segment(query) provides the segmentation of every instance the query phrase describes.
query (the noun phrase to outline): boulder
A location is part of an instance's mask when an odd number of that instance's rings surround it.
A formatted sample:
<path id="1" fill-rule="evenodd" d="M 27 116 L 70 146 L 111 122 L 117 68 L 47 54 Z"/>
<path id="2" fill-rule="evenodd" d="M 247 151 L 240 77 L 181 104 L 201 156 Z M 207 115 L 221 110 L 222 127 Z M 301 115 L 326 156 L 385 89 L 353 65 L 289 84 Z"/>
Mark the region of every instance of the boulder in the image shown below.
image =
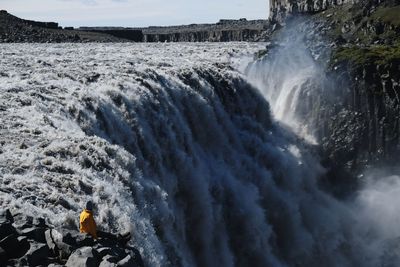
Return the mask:
<path id="1" fill-rule="evenodd" d="M 45 231 L 45 235 L 46 243 L 50 249 L 51 250 L 54 252 L 56 252 L 57 248 L 57 246 L 54 240 L 53 241 L 52 233 L 52 229 L 49 229 Z"/>
<path id="2" fill-rule="evenodd" d="M 6 221 L 11 222 L 9 223 L 13 223 L 14 221 L 13 217 L 9 209 L 4 209 L 6 210 L 1 209 L 0 212 L 0 224 Z"/>
<path id="3" fill-rule="evenodd" d="M 144 267 L 144 265 L 140 252 L 136 248 L 132 247 L 128 247 L 125 251 L 130 255 L 138 267 Z"/>
<path id="4" fill-rule="evenodd" d="M 62 241 L 67 244 L 71 246 L 76 247 L 77 245 L 76 236 L 79 234 L 76 232 L 71 233 L 70 231 L 63 233 L 63 236 Z"/>
<path id="5" fill-rule="evenodd" d="M 26 228 L 18 231 L 19 234 L 22 235 L 41 243 L 46 243 L 46 239 L 45 234 L 46 228 L 40 227 L 29 227 L 31 228 Z"/>
<path id="6" fill-rule="evenodd" d="M 125 257 L 130 254 L 126 252 L 125 249 L 120 247 L 116 245 L 112 246 L 111 247 L 111 251 L 107 254 L 113 256 L 120 260 L 121 259 L 125 258 Z"/>
<path id="7" fill-rule="evenodd" d="M 119 262 L 118 258 L 114 257 L 116 256 L 107 255 L 103 257 L 103 261 L 107 261 L 111 263 L 117 264 L 118 260 Z"/>
<path id="8" fill-rule="evenodd" d="M 5 266 L 7 261 L 7 255 L 5 250 L 0 247 L 0 266 Z"/>
<path id="9" fill-rule="evenodd" d="M 59 243 L 58 246 L 58 254 L 61 259 L 68 259 L 74 249 L 71 246 L 64 243 Z"/>
<path id="10" fill-rule="evenodd" d="M 107 255 L 102 261 L 99 266 L 100 267 L 113 267 L 117 266 L 117 259 L 114 257 Z"/>
<path id="11" fill-rule="evenodd" d="M 19 237 L 15 234 L 11 234 L 0 241 L 0 247 L 5 250 L 6 253 L 8 258 L 17 258 L 23 256 L 29 248 L 29 242 L 28 242 L 26 237 Z"/>
<path id="12" fill-rule="evenodd" d="M 99 256 L 99 258 L 102 258 L 106 256 L 107 255 L 111 254 L 112 250 L 110 247 L 99 247 L 101 248 L 97 248 L 96 250 Z"/>
<path id="13" fill-rule="evenodd" d="M 100 263 L 99 267 L 116 267 L 117 265 L 117 264 L 109 262 L 105 260 L 104 260 Z"/>
<path id="14" fill-rule="evenodd" d="M 82 233 L 80 233 L 77 231 L 70 231 L 62 229 L 58 229 L 57 232 L 57 242 L 62 242 L 71 246 L 75 248 L 79 247 L 88 246 L 93 246 L 95 242 L 95 241 L 90 235 Z"/>
<path id="15" fill-rule="evenodd" d="M 48 229 L 47 231 L 46 229 L 45 236 L 46 242 L 51 251 L 56 255 L 57 255 L 62 259 L 66 259 L 71 255 L 73 248 L 73 247 L 63 242 L 63 235 L 59 232 L 56 230 L 52 229 Z"/>
<path id="16" fill-rule="evenodd" d="M 99 265 L 98 257 L 97 253 L 93 248 L 89 247 L 82 247 L 73 252 L 69 258 L 66 264 L 67 267 L 94 267 Z"/>
<path id="17" fill-rule="evenodd" d="M 13 225 L 15 228 L 20 229 L 29 228 L 33 226 L 33 217 L 25 215 L 26 214 L 17 213 L 19 214 L 15 214 L 13 218 L 14 218 L 14 221 Z"/>
<path id="18" fill-rule="evenodd" d="M 46 244 L 42 244 L 34 243 L 36 244 L 31 244 L 31 246 L 27 253 L 26 252 L 27 261 L 30 267 L 31 266 L 46 265 L 49 254 L 49 249 Z"/>
<path id="19" fill-rule="evenodd" d="M 30 248 L 30 244 L 27 237 L 23 236 L 18 236 L 17 239 L 19 243 L 20 248 L 22 248 L 23 252 L 25 249 L 25 251 L 29 249 Z"/>
<path id="20" fill-rule="evenodd" d="M 33 221 L 33 225 L 37 227 L 47 227 L 46 223 L 44 218 L 40 218 L 40 217 L 38 218 L 34 218 Z"/>
<path id="21" fill-rule="evenodd" d="M 11 222 L 7 221 L 1 224 L 0 225 L 0 240 L 12 234 L 15 234 L 16 232 L 15 228 L 13 227 Z"/>
<path id="22" fill-rule="evenodd" d="M 126 257 L 121 260 L 117 263 L 117 266 L 125 267 L 129 267 L 136 266 L 134 259 L 129 255 L 126 256 Z"/>
<path id="23" fill-rule="evenodd" d="M 79 247 L 86 246 L 93 246 L 95 241 L 94 240 L 90 235 L 86 234 L 79 233 L 76 235 L 72 237 L 74 237 L 76 241 L 76 245 Z"/>

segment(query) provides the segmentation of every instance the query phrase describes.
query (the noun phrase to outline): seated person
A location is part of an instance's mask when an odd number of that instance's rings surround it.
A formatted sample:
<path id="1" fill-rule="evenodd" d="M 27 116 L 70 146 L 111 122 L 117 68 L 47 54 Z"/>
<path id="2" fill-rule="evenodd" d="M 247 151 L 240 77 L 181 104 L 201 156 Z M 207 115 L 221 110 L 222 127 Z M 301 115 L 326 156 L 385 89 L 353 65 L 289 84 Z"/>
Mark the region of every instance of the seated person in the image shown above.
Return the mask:
<path id="1" fill-rule="evenodd" d="M 109 233 L 97 230 L 97 226 L 93 215 L 93 205 L 92 201 L 87 201 L 85 208 L 81 213 L 80 216 L 80 232 L 83 233 L 89 234 L 91 236 L 95 239 L 99 238 L 98 237 L 102 238 L 106 238 L 117 241 L 123 244 L 125 244 L 131 239 L 131 235 L 129 231 L 128 233 L 122 235 L 120 234 L 116 235 Z"/>

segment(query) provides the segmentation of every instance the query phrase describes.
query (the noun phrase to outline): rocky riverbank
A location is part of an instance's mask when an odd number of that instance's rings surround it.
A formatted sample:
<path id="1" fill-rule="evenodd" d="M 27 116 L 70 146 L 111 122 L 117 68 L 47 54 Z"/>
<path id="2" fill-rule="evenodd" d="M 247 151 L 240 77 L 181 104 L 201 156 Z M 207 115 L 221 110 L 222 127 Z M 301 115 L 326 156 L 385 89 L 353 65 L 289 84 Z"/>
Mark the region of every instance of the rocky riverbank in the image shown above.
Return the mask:
<path id="1" fill-rule="evenodd" d="M 76 43 L 87 42 L 126 42 L 127 40 L 103 33 L 89 32 L 63 29 L 59 27 L 57 23 L 49 22 L 50 23 L 24 20 L 14 16 L 3 10 L 0 10 L 0 43 L 30 43 L 34 42 L 41 43 L 49 43 L 72 42 Z"/>
<path id="2" fill-rule="evenodd" d="M 178 26 L 160 27 L 133 28 L 113 27 L 81 27 L 77 29 L 69 27 L 64 28 L 60 27 L 54 22 L 40 22 L 21 19 L 14 16 L 3 10 L 0 13 L 0 43 L 30 42 L 49 43 L 72 42 L 142 42 L 217 42 L 240 41 L 266 41 L 269 31 L 269 22 L 266 20 L 249 20 L 244 19 L 236 20 L 222 20 L 215 24 L 195 24 Z"/>
<path id="3" fill-rule="evenodd" d="M 132 28 L 88 27 L 81 27 L 80 30 L 100 32 L 131 40 L 137 42 L 217 42 L 240 41 L 263 41 L 267 39 L 267 35 L 269 24 L 268 20 L 251 20 L 241 19 L 239 20 L 221 20 L 215 24 L 196 24 L 176 26 L 160 27 Z"/>
<path id="4" fill-rule="evenodd" d="M 0 266 L 61 266 L 63 265 L 72 267 L 85 266 L 100 266 L 104 267 L 117 266 L 143 266 L 143 262 L 138 250 L 114 239 L 106 238 L 100 238 L 96 240 L 87 235 L 74 230 L 60 229 L 55 229 L 51 226 L 47 224 L 46 220 L 42 218 L 34 218 L 17 212 L 12 213 L 8 210 L 0 210 Z"/>

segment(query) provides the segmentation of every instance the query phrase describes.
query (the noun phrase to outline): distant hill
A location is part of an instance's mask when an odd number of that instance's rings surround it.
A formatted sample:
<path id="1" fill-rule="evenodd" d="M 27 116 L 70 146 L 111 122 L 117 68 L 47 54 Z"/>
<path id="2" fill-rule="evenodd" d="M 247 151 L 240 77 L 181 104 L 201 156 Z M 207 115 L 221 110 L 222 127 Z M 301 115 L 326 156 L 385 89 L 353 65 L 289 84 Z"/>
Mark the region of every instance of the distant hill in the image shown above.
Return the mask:
<path id="1" fill-rule="evenodd" d="M 37 42 L 41 43 L 50 42 L 121 42 L 128 41 L 108 34 L 64 29 L 58 26 L 58 23 L 52 22 L 40 22 L 21 19 L 8 13 L 6 10 L 0 10 L 0 43 L 31 42 Z"/>

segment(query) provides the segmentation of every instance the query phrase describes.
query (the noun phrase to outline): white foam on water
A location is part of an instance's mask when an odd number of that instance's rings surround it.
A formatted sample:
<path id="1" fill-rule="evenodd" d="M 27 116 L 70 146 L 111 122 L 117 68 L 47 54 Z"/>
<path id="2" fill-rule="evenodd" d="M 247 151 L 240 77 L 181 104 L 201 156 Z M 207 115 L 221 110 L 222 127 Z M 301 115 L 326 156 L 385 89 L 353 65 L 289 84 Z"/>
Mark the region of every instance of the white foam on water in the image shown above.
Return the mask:
<path id="1" fill-rule="evenodd" d="M 1 117 L 0 140 L 0 172 L 1 178 L 0 199 L 3 206 L 19 212 L 44 217 L 56 226 L 76 228 L 78 215 L 87 199 L 94 199 L 97 224 L 109 231 L 131 230 L 133 235 L 132 245 L 138 247 L 148 266 L 371 266 L 371 256 L 375 261 L 381 254 L 370 254 L 364 243 L 366 235 L 351 204 L 339 202 L 319 189 L 316 183 L 324 172 L 317 160 L 295 135 L 279 127 L 271 117 L 269 105 L 259 91 L 247 82 L 243 66 L 238 57 L 250 58 L 263 44 L 228 43 L 224 44 L 26 44 L 0 45 L 0 107 Z"/>

